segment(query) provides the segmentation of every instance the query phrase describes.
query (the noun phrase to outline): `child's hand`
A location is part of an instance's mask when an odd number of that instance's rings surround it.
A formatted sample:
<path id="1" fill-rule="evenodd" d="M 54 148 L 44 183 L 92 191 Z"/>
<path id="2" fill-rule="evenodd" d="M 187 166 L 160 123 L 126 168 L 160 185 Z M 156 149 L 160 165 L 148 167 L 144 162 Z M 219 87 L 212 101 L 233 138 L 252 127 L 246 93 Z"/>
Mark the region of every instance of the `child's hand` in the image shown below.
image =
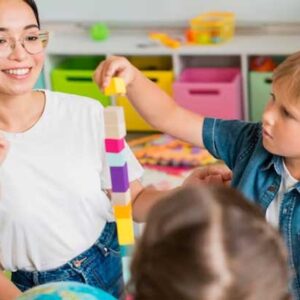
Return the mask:
<path id="1" fill-rule="evenodd" d="M 8 151 L 9 145 L 8 141 L 5 139 L 3 135 L 0 135 L 0 165 L 2 164 L 6 156 Z"/>
<path id="2" fill-rule="evenodd" d="M 112 77 L 121 77 L 124 81 L 127 86 L 133 82 L 138 71 L 127 59 L 123 57 L 112 56 L 105 60 L 100 63 L 95 71 L 93 76 L 94 80 L 97 84 L 101 90 L 104 90 L 109 84 Z"/>
<path id="3" fill-rule="evenodd" d="M 232 173 L 230 169 L 224 165 L 212 165 L 210 166 L 197 168 L 187 177 L 183 183 L 184 186 L 189 185 L 210 184 L 222 184 L 229 185 L 231 182 L 232 177 Z"/>

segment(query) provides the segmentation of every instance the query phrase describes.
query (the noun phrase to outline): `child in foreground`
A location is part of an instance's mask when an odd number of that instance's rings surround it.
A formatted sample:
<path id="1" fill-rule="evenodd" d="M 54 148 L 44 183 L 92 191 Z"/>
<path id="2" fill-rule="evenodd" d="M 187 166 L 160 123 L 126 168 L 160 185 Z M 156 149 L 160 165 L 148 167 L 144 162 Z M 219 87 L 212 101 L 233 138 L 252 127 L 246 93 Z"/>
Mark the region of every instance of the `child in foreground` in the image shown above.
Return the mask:
<path id="1" fill-rule="evenodd" d="M 212 154 L 217 158 L 223 160 L 229 168 L 233 171 L 232 186 L 237 188 L 250 200 L 260 205 L 268 221 L 279 229 L 285 241 L 289 251 L 289 261 L 293 276 L 291 286 L 295 299 L 300 299 L 300 200 L 300 75 L 300 51 L 286 58 L 274 71 L 271 97 L 265 109 L 261 123 L 254 123 L 236 120 L 224 120 L 205 117 L 186 110 L 177 105 L 170 97 L 155 84 L 148 79 L 124 58 L 118 57 L 111 57 L 100 64 L 95 73 L 95 80 L 102 89 L 108 84 L 112 76 L 122 76 L 127 84 L 127 96 L 139 113 L 154 127 L 173 136 L 207 149 Z M 268 274 L 268 268 L 264 272 Z M 193 175 L 197 177 L 197 172 Z"/>
<path id="2" fill-rule="evenodd" d="M 288 274 L 286 250 L 278 232 L 269 224 L 265 220 L 258 208 L 246 201 L 244 197 L 234 189 L 223 186 L 205 186 L 201 187 L 186 187 L 169 196 L 154 206 L 148 217 L 146 226 L 133 258 L 131 270 L 132 276 L 129 288 L 132 293 L 132 300 L 150 300 L 157 299 L 172 300 L 176 299 L 193 300 L 286 300 L 291 298 L 288 292 Z"/>

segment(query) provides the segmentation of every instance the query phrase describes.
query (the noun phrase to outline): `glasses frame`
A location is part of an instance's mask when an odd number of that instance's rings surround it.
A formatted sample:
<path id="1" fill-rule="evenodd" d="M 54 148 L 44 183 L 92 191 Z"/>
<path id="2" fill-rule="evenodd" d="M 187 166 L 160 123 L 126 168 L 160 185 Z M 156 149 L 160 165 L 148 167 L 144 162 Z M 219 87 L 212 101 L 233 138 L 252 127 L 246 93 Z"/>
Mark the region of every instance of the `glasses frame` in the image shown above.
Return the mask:
<path id="1" fill-rule="evenodd" d="M 28 54 L 33 55 L 41 53 L 47 46 L 49 41 L 49 32 L 46 30 L 40 30 L 38 34 L 39 40 L 41 41 L 42 45 L 43 46 L 41 50 L 37 52 L 30 52 L 26 47 L 24 41 L 26 37 L 26 36 L 19 38 L 21 39 L 16 39 L 12 37 L 8 36 L 9 43 L 8 44 L 8 48 L 10 48 L 10 53 L 9 51 L 7 55 L 1 55 L 1 51 L 0 54 L 0 58 L 5 58 L 9 56 L 16 47 L 16 43 L 19 42 L 22 46 L 23 48 Z"/>

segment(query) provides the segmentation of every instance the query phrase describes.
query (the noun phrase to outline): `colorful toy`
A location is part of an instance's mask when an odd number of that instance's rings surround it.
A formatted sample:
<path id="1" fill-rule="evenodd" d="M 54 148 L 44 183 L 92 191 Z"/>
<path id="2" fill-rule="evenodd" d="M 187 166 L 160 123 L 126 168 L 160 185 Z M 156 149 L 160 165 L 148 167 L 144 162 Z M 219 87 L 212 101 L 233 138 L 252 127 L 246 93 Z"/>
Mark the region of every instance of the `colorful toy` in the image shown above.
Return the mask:
<path id="1" fill-rule="evenodd" d="M 56 282 L 50 283 L 38 286 L 28 290 L 16 299 L 19 300 L 40 300 L 44 299 L 51 300 L 113 300 L 117 300 L 117 299 L 105 292 L 97 288 L 85 284 L 74 282 Z"/>
<path id="2" fill-rule="evenodd" d="M 181 167 L 184 168 L 192 168 L 203 165 L 214 163 L 217 161 L 208 151 L 179 140 L 165 134 L 156 134 L 144 138 L 140 138 L 130 141 L 129 144 L 132 148 L 136 156 L 141 164 L 145 165 Z"/>
<path id="3" fill-rule="evenodd" d="M 188 42 L 196 44 L 218 44 L 226 41 L 232 38 L 234 34 L 235 22 L 235 17 L 233 13 L 229 12 L 209 12 L 200 15 L 190 20 L 190 28 L 186 32 L 186 38 Z"/>
<path id="4" fill-rule="evenodd" d="M 276 64 L 272 58 L 270 57 L 258 56 L 252 58 L 250 64 L 250 69 L 251 71 L 262 72 L 271 72 L 276 68 Z"/>
<path id="5" fill-rule="evenodd" d="M 149 38 L 153 40 L 158 41 L 162 44 L 168 47 L 175 49 L 180 47 L 181 45 L 180 41 L 178 39 L 172 38 L 172 37 L 165 33 L 157 32 L 153 32 L 149 34 Z"/>
<path id="6" fill-rule="evenodd" d="M 123 109 L 122 107 L 111 107 L 104 108 L 105 130 L 105 149 L 107 159 L 110 169 L 112 188 L 112 201 L 113 209 L 117 226 L 118 241 L 121 248 L 123 275 L 124 282 L 126 283 L 129 278 L 129 272 L 130 256 L 134 243 L 134 229 L 132 215 L 132 210 L 130 190 L 129 186 L 125 140 L 126 130 Z M 121 78 L 113 78 L 111 85 L 108 88 L 106 92 L 112 96 L 121 93 L 125 93 L 125 85 Z"/>
<path id="7" fill-rule="evenodd" d="M 117 103 L 116 96 L 119 95 L 117 96 L 123 95 L 123 97 L 126 93 L 126 88 L 123 79 L 117 77 L 113 77 L 110 82 L 108 86 L 105 88 L 104 93 L 105 96 L 110 96 L 111 98 L 111 104 L 115 106 Z"/>
<path id="8" fill-rule="evenodd" d="M 103 41 L 107 39 L 108 39 L 109 35 L 109 30 L 106 24 L 102 23 L 94 23 L 90 28 L 90 35 L 93 40 L 98 41 Z"/>

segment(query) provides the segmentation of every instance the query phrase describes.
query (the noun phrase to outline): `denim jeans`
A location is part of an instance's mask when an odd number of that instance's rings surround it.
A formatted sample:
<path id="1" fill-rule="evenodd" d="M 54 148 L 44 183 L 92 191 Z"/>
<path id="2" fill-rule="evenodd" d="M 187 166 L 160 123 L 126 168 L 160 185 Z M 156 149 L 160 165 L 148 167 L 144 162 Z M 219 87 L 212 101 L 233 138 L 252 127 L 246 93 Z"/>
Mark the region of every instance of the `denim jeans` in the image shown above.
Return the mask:
<path id="1" fill-rule="evenodd" d="M 94 245 L 78 256 L 60 267 L 46 271 L 27 271 L 19 270 L 12 273 L 12 280 L 21 291 L 24 291 L 38 285 L 52 282 L 65 281 L 73 281 L 85 283 L 95 287 L 97 287 L 111 294 L 117 298 L 121 298 L 124 289 L 124 285 L 122 275 L 122 268 L 120 251 L 117 239 L 116 227 L 116 223 L 107 223 L 101 235 Z"/>

